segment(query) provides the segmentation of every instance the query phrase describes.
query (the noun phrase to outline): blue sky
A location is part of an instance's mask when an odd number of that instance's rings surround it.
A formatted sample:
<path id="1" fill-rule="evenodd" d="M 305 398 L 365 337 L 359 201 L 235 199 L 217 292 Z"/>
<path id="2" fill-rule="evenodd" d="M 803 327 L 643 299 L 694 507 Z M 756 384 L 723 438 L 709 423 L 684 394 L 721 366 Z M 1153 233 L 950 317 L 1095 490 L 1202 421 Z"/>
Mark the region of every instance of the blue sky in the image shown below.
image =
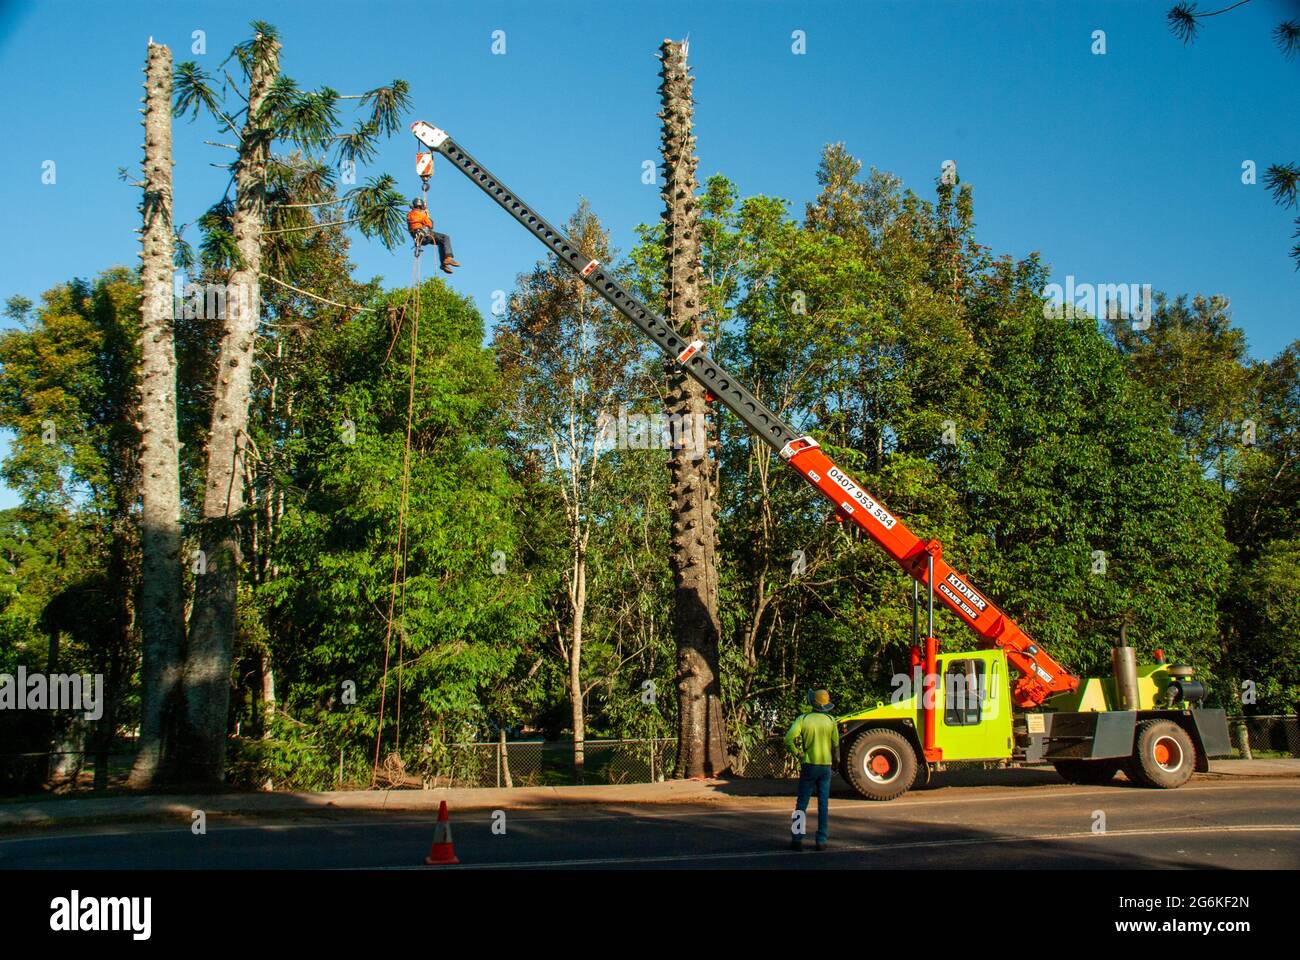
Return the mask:
<path id="1" fill-rule="evenodd" d="M 1263 185 L 1243 186 L 1240 165 L 1300 161 L 1300 58 L 1286 61 L 1269 37 L 1278 21 L 1300 15 L 1298 0 L 1259 0 L 1206 22 L 1198 41 L 1186 48 L 1165 28 L 1166 1 L 922 2 L 462 3 L 314 2 L 0 2 L 0 70 L 6 146 L 0 153 L 0 297 L 38 295 L 56 283 L 137 259 L 138 192 L 117 180 L 116 170 L 140 159 L 140 73 L 149 36 L 213 70 L 256 17 L 276 24 L 284 42 L 282 68 L 307 88 L 325 84 L 351 94 L 402 76 L 411 83 L 416 116 L 443 127 L 552 221 L 563 221 L 585 195 L 626 252 L 637 224 L 658 219 L 658 189 L 641 183 L 642 161 L 657 158 L 657 45 L 690 34 L 701 178 L 723 171 L 747 194 L 787 197 L 797 214 L 816 192 L 815 169 L 822 145 L 840 139 L 866 164 L 890 171 L 928 198 L 942 162 L 951 158 L 974 189 L 978 239 L 999 254 L 1040 251 L 1058 281 L 1152 284 L 1156 290 L 1227 295 L 1256 357 L 1271 356 L 1300 334 L 1300 277 L 1289 258 L 1292 218 L 1274 204 Z M 440 228 L 453 233 L 462 267 L 451 282 L 484 309 L 542 254 L 538 244 L 444 162 L 432 182 L 431 207 Z M 176 219 L 191 222 L 225 190 L 227 152 L 202 145 L 212 127 L 178 120 L 175 135 Z M 399 286 L 409 278 L 409 253 L 359 239 L 352 248 L 359 274 Z M 390 172 L 415 193 L 414 140 L 402 133 L 360 175 Z M 42 163 L 57 163 L 57 183 L 41 184 Z M 191 53 L 195 30 L 205 33 L 206 55 Z M 1092 53 L 1095 30 L 1105 30 L 1106 54 Z M 505 31 L 506 54 L 491 53 L 496 30 Z M 795 30 L 806 35 L 806 54 L 791 52 Z"/>

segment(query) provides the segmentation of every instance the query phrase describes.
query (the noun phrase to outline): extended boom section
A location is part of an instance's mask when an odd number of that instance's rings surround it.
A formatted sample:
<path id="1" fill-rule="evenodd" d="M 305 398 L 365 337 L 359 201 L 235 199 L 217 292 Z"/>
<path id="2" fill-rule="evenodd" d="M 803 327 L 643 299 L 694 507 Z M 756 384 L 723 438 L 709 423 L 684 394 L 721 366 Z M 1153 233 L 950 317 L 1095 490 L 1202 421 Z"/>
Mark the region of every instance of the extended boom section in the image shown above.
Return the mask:
<path id="1" fill-rule="evenodd" d="M 703 351 L 701 342 L 684 339 L 668 322 L 626 290 L 599 262 L 586 258 L 571 240 L 542 217 L 442 130 L 417 122 L 411 129 L 426 146 L 441 153 L 503 209 L 578 273 L 589 285 L 727 407 L 835 506 L 837 519 L 853 522 L 910 574 L 929 589 L 933 577 L 933 595 L 990 645 L 1005 649 L 1008 660 L 1021 673 L 1012 694 L 1019 707 L 1034 707 L 1055 694 L 1075 690 L 1080 684 L 993 603 L 943 561 L 939 541 L 922 541 L 872 496 L 830 460 L 814 439 L 797 433 Z"/>

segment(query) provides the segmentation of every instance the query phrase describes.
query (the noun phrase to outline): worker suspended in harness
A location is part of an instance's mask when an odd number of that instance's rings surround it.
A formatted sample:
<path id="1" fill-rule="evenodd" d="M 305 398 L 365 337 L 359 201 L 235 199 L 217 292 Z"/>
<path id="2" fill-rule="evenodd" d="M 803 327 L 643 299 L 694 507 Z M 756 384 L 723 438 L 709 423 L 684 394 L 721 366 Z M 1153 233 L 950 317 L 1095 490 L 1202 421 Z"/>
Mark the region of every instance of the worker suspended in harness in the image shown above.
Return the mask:
<path id="1" fill-rule="evenodd" d="M 407 215 L 408 229 L 416 244 L 416 253 L 418 257 L 424 245 L 435 245 L 438 251 L 441 268 L 446 273 L 452 273 L 452 268 L 460 265 L 454 258 L 451 239 L 449 235 L 434 230 L 432 221 L 427 212 L 425 201 L 418 197 L 411 201 L 411 208 Z"/>

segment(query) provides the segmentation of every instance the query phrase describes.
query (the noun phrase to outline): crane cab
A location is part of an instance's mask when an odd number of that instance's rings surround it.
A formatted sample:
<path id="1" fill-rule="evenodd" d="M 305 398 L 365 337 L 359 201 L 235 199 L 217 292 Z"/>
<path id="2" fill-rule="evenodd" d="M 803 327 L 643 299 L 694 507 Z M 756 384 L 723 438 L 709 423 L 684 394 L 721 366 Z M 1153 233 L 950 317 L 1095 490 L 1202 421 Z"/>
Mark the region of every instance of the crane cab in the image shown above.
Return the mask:
<path id="1" fill-rule="evenodd" d="M 911 675 L 896 675 L 891 700 L 837 718 L 841 736 L 841 776 L 866 799 L 894 799 L 917 782 L 927 782 L 934 763 L 926 761 L 922 745 L 927 699 L 934 700 L 935 746 L 943 761 L 1008 760 L 1013 752 L 1013 706 L 1007 657 L 1001 649 L 940 653 L 936 659 L 935 684 L 928 688 L 919 669 Z"/>
<path id="2" fill-rule="evenodd" d="M 938 680 L 934 689 L 936 721 L 936 743 L 945 761 L 1008 759 L 1012 753 L 1012 709 L 1006 655 L 1000 650 L 940 654 L 936 661 Z"/>

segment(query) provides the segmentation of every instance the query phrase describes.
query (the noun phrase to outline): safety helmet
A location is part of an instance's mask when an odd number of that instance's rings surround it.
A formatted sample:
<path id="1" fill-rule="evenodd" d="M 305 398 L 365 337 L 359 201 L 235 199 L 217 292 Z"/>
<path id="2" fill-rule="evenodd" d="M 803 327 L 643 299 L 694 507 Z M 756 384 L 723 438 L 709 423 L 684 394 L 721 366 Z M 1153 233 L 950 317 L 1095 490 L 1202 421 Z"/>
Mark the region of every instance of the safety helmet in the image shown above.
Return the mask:
<path id="1" fill-rule="evenodd" d="M 819 689 L 815 690 L 810 690 L 807 697 L 808 703 L 816 710 L 823 712 L 827 712 L 833 709 L 834 705 L 831 701 L 828 691 L 824 689 Z"/>
<path id="2" fill-rule="evenodd" d="M 411 205 L 413 209 L 424 209 L 425 203 L 423 199 L 419 197 L 417 197 L 412 200 Z"/>

